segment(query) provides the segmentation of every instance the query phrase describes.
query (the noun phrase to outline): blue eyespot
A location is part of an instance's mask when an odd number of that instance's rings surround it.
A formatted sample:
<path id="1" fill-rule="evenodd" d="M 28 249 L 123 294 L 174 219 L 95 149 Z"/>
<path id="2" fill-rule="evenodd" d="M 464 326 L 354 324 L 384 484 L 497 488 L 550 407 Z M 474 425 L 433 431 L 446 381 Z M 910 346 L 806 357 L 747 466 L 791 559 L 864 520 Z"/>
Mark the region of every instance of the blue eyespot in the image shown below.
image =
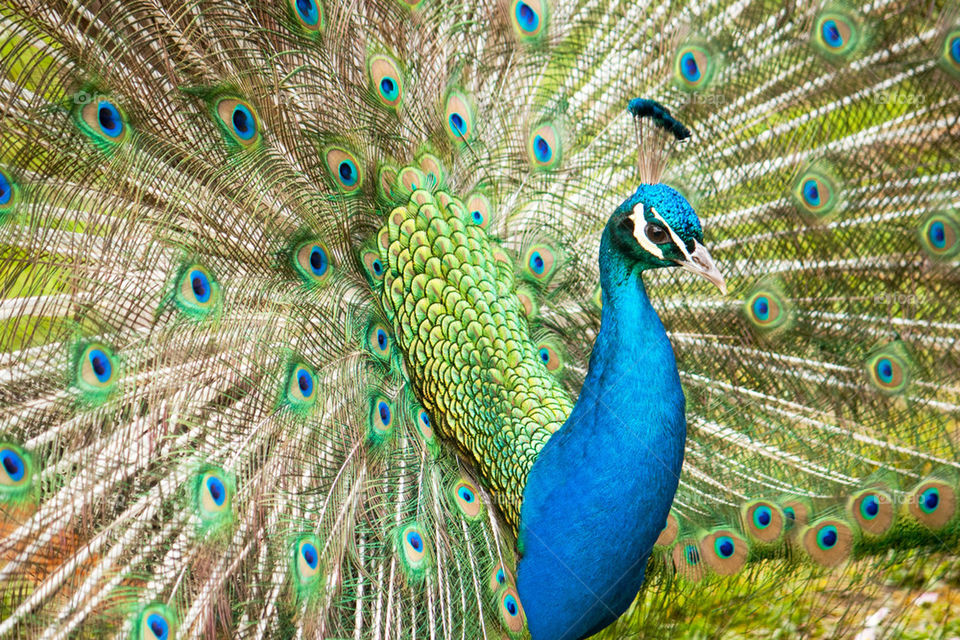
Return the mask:
<path id="1" fill-rule="evenodd" d="M 394 79 L 387 77 L 383 77 L 380 82 L 380 90 L 386 100 L 391 101 L 397 100 L 398 95 L 398 86 Z"/>
<path id="2" fill-rule="evenodd" d="M 339 164 L 338 171 L 339 175 L 344 185 L 349 187 L 355 185 L 359 174 L 356 167 L 351 160 L 344 160 Z"/>
<path id="3" fill-rule="evenodd" d="M 960 37 L 956 37 L 951 40 L 949 49 L 952 60 L 955 64 L 960 64 Z"/>
<path id="4" fill-rule="evenodd" d="M 484 221 L 483 216 L 480 211 L 476 210 L 471 213 L 471 217 L 473 221 L 476 225 L 482 225 Z"/>
<path id="5" fill-rule="evenodd" d="M 823 22 L 821 30 L 824 41 L 829 47 L 836 49 L 842 47 L 844 44 L 844 40 L 839 28 L 835 20 L 830 19 Z"/>
<path id="6" fill-rule="evenodd" d="M 769 507 L 762 505 L 754 509 L 753 519 L 754 525 L 759 529 L 764 529 L 769 526 L 772 520 L 772 513 Z"/>
<path id="7" fill-rule="evenodd" d="M 390 408 L 385 402 L 381 401 L 378 405 L 378 410 L 381 421 L 385 424 L 390 424 L 391 415 Z"/>
<path id="8" fill-rule="evenodd" d="M 681 57 L 680 64 L 682 76 L 689 82 L 696 83 L 701 77 L 701 72 L 695 56 L 692 52 L 686 52 Z"/>
<path id="9" fill-rule="evenodd" d="M 889 358 L 880 358 L 876 363 L 875 368 L 878 378 L 884 383 L 889 384 L 893 382 L 893 364 Z"/>
<path id="10" fill-rule="evenodd" d="M 545 262 L 542 256 L 539 251 L 535 251 L 531 254 L 529 262 L 531 270 L 538 275 L 543 274 L 545 266 Z"/>
<path id="11" fill-rule="evenodd" d="M 2 172 L 0 172 L 0 206 L 6 205 L 11 201 L 13 193 L 12 185 L 6 175 Z"/>
<path id="12" fill-rule="evenodd" d="M 314 385 L 312 377 L 306 370 L 300 369 L 297 374 L 297 379 L 298 385 L 302 394 L 305 398 L 309 398 L 312 394 Z"/>
<path id="13" fill-rule="evenodd" d="M 414 531 L 409 531 L 406 538 L 409 545 L 415 552 L 419 553 L 423 551 L 424 547 L 422 538 L 418 532 Z"/>
<path id="14" fill-rule="evenodd" d="M 222 506 L 226 497 L 226 489 L 222 481 L 218 478 L 214 476 L 209 476 L 206 483 L 209 495 L 217 506 Z"/>
<path id="15" fill-rule="evenodd" d="M 521 29 L 526 32 L 533 32 L 537 30 L 540 20 L 536 12 L 526 3 L 521 1 L 517 3 L 515 11 L 517 22 Z"/>
<path id="16" fill-rule="evenodd" d="M 314 246 L 310 252 L 309 261 L 311 270 L 315 275 L 320 276 L 324 275 L 328 267 L 328 260 L 324 251 L 317 246 Z"/>
<path id="17" fill-rule="evenodd" d="M 796 515 L 795 511 L 793 507 L 787 507 L 783 510 L 786 518 L 792 521 L 796 521 Z"/>
<path id="18" fill-rule="evenodd" d="M 295 6 L 300 19 L 308 26 L 315 26 L 319 20 L 319 11 L 316 3 L 312 0 L 296 0 Z"/>
<path id="19" fill-rule="evenodd" d="M 464 501 L 468 503 L 472 503 L 475 499 L 473 494 L 466 486 L 461 486 L 458 491 L 459 497 Z"/>
<path id="20" fill-rule="evenodd" d="M 112 373 L 112 365 L 109 357 L 101 349 L 92 349 L 88 355 L 91 368 L 98 381 L 104 383 L 110 380 Z"/>
<path id="21" fill-rule="evenodd" d="M 501 585 L 505 583 L 506 579 L 504 571 L 502 568 L 497 570 L 495 577 L 497 583 Z"/>
<path id="22" fill-rule="evenodd" d="M 725 559 L 729 558 L 734 554 L 735 548 L 733 540 L 728 536 L 718 536 L 715 541 L 715 550 L 718 556 Z"/>
<path id="23" fill-rule="evenodd" d="M 548 163 L 552 159 L 553 153 L 549 144 L 542 136 L 538 135 L 534 139 L 534 152 L 537 160 L 542 163 Z"/>
<path id="24" fill-rule="evenodd" d="M 503 603 L 504 607 L 508 614 L 512 616 L 516 616 L 519 612 L 519 608 L 516 599 L 512 595 L 508 594 L 504 597 Z"/>
<path id="25" fill-rule="evenodd" d="M 247 141 L 253 138 L 256 133 L 256 123 L 252 113 L 245 105 L 238 103 L 234 108 L 231 117 L 234 133 L 241 139 Z"/>
<path id="26" fill-rule="evenodd" d="M 768 298 L 764 296 L 758 296 L 753 303 L 753 310 L 757 320 L 764 321 L 768 320 L 770 311 Z"/>
<path id="27" fill-rule="evenodd" d="M 819 530 L 817 534 L 817 540 L 818 544 L 822 549 L 827 550 L 831 549 L 837 544 L 838 538 L 838 532 L 835 526 L 832 525 L 828 525 Z"/>
<path id="28" fill-rule="evenodd" d="M 686 562 L 691 565 L 697 565 L 700 561 L 700 556 L 698 548 L 695 545 L 689 544 L 685 547 L 684 551 Z"/>
<path id="29" fill-rule="evenodd" d="M 879 501 L 876 495 L 871 494 L 863 498 L 860 505 L 860 512 L 863 517 L 868 520 L 873 520 L 879 514 L 880 506 Z"/>
<path id="30" fill-rule="evenodd" d="M 376 276 L 381 276 L 383 273 L 383 267 L 381 262 L 378 258 L 372 262 L 372 268 Z"/>
<path id="31" fill-rule="evenodd" d="M 457 136 L 464 136 L 466 133 L 466 126 L 463 118 L 459 113 L 455 112 L 450 114 L 449 119 L 450 128 Z"/>
<path id="32" fill-rule="evenodd" d="M 121 115 L 115 106 L 111 103 L 102 99 L 98 104 L 97 111 L 97 120 L 102 132 L 108 136 L 115 138 L 123 132 L 123 123 Z"/>
<path id="33" fill-rule="evenodd" d="M 424 411 L 420 411 L 420 419 L 424 426 L 428 427 L 429 429 L 431 422 L 430 424 L 430 419 L 428 414 Z"/>
<path id="34" fill-rule="evenodd" d="M 933 513 L 938 508 L 940 501 L 940 494 L 938 488 L 932 487 L 925 490 L 920 497 L 920 508 L 926 513 Z"/>
<path id="35" fill-rule="evenodd" d="M 378 329 L 376 334 L 378 347 L 382 350 L 385 350 L 387 346 L 387 336 L 385 331 L 381 329 Z"/>
<path id="36" fill-rule="evenodd" d="M 169 632 L 169 624 L 161 615 L 155 614 L 151 614 L 147 617 L 146 624 L 150 631 L 157 640 L 167 640 Z"/>
<path id="37" fill-rule="evenodd" d="M 812 207 L 818 207 L 821 203 L 821 198 L 818 185 L 816 179 L 807 179 L 803 185 L 803 196 L 806 203 Z"/>
<path id="38" fill-rule="evenodd" d="M 946 232 L 944 224 L 942 221 L 937 220 L 930 224 L 928 230 L 928 236 L 932 245 L 938 249 L 944 249 L 946 245 Z M 4 204 L 1 201 L 0 204 Z"/>
<path id="39" fill-rule="evenodd" d="M 316 547 L 312 544 L 308 542 L 302 543 L 300 548 L 301 554 L 304 560 L 311 569 L 316 569 L 318 562 L 318 553 Z"/>
<path id="40" fill-rule="evenodd" d="M 201 270 L 193 270 L 190 274 L 191 287 L 197 301 L 201 303 L 205 303 L 210 300 L 211 292 L 211 286 L 208 277 Z"/>
<path id="41" fill-rule="evenodd" d="M 26 464 L 23 458 L 16 452 L 9 448 L 5 448 L 0 451 L 0 461 L 7 476 L 11 483 L 18 483 L 23 480 L 26 472 Z"/>
<path id="42" fill-rule="evenodd" d="M 539 349 L 539 354 L 541 361 L 545 363 L 549 362 L 550 356 L 549 351 L 546 347 Z"/>

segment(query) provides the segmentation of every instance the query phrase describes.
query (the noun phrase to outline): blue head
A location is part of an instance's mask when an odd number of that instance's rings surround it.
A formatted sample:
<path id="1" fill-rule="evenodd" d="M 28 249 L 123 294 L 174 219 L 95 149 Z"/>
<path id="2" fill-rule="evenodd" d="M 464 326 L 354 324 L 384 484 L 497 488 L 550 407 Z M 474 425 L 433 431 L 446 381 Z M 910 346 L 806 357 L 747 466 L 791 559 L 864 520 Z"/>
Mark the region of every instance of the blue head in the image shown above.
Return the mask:
<path id="1" fill-rule="evenodd" d="M 725 284 L 723 278 L 703 244 L 703 235 L 700 222 L 691 205 L 678 191 L 664 184 L 644 185 L 639 186 L 635 193 L 621 204 L 610 217 L 604 234 L 608 237 L 608 246 L 628 265 L 642 270 L 677 266 L 703 277 L 725 291 Z"/>

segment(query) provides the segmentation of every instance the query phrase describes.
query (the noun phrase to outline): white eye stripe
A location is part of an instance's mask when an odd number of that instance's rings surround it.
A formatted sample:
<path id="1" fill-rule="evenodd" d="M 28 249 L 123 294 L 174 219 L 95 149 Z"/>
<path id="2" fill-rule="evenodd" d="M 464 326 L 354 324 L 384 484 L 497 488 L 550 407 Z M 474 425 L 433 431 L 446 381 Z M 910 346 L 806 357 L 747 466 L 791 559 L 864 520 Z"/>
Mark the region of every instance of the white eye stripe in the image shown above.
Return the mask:
<path id="1" fill-rule="evenodd" d="M 691 259 L 691 255 L 686 249 L 685 244 L 682 240 L 667 223 L 656 211 L 652 206 L 650 209 L 655 218 L 662 223 L 670 235 L 673 243 L 681 252 L 688 261 Z"/>
<path id="2" fill-rule="evenodd" d="M 630 218 L 633 222 L 633 235 L 636 241 L 649 253 L 662 260 L 664 257 L 662 250 L 648 239 L 645 233 L 646 221 L 643 212 L 643 204 L 641 203 L 636 205 Z"/>

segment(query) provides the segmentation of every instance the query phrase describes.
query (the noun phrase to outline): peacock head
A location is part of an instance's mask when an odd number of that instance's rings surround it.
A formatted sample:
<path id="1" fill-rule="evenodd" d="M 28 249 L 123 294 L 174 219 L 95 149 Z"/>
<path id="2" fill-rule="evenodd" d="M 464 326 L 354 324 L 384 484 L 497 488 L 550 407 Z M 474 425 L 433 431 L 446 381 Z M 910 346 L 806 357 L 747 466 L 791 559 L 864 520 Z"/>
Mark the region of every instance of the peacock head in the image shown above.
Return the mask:
<path id="1" fill-rule="evenodd" d="M 704 245 L 701 224 L 691 205 L 678 191 L 664 184 L 642 184 L 633 195 L 622 203 L 610 218 L 608 225 L 611 247 L 629 263 L 638 267 L 642 270 L 678 266 L 713 283 L 725 294 L 726 288 L 724 279 Z"/>

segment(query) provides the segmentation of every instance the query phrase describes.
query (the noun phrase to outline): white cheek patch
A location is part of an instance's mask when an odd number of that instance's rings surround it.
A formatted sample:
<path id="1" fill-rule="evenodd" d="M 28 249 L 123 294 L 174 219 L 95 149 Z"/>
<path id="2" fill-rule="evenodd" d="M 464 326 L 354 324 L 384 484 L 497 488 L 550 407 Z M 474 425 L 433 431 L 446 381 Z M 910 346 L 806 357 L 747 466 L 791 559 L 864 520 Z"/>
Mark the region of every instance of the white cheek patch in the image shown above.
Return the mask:
<path id="1" fill-rule="evenodd" d="M 664 259 L 663 253 L 660 248 L 646 237 L 645 231 L 646 221 L 644 215 L 644 205 L 641 202 L 634 207 L 632 215 L 630 217 L 634 224 L 633 235 L 636 241 L 649 253 L 660 259 Z"/>

